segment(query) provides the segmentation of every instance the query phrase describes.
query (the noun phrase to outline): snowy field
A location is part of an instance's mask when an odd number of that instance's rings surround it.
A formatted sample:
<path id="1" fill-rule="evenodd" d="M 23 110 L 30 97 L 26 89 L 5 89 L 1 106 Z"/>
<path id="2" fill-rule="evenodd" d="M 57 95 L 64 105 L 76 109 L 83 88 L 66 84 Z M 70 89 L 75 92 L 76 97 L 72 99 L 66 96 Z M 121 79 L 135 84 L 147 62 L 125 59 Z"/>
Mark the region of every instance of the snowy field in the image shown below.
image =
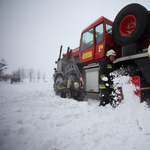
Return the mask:
<path id="1" fill-rule="evenodd" d="M 124 83 L 123 87 L 124 97 L 124 101 L 115 109 L 108 105 L 104 107 L 98 107 L 99 101 L 89 99 L 85 102 L 78 102 L 72 99 L 63 99 L 55 95 L 53 88 L 53 79 L 47 82 L 32 83 L 26 82 L 15 84 L 10 84 L 10 82 L 0 82 L 0 150 L 150 150 L 150 108 L 147 107 L 146 103 L 140 103 L 139 98 L 134 95 L 133 89 L 134 89 L 133 85 L 127 84 Z"/>

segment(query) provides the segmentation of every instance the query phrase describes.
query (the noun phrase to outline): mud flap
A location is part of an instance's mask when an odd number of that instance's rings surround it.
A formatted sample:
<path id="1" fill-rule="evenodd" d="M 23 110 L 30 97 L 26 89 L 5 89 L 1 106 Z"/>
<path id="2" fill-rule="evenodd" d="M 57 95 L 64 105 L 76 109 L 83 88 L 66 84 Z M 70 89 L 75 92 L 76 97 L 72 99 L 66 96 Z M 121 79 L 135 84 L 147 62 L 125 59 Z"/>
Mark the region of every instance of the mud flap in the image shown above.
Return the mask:
<path id="1" fill-rule="evenodd" d="M 140 77 L 138 76 L 133 76 L 135 77 L 131 77 L 129 81 L 127 82 L 129 83 L 133 83 L 131 84 L 135 85 L 136 89 L 134 92 L 136 96 L 137 95 L 140 99 L 140 103 L 141 101 L 141 90 L 140 81 Z"/>
<path id="2" fill-rule="evenodd" d="M 140 81 L 140 77 L 138 76 L 133 76 L 135 77 L 130 77 L 129 82 L 128 80 L 128 84 L 132 84 L 135 85 L 136 89 L 134 92 L 136 96 L 137 95 L 140 99 L 141 102 L 141 94 Z M 115 101 L 119 104 L 123 99 L 124 101 L 124 95 L 123 94 L 122 87 L 121 86 L 117 86 L 117 85 L 116 83 L 115 89 L 114 93 L 115 91 Z"/>

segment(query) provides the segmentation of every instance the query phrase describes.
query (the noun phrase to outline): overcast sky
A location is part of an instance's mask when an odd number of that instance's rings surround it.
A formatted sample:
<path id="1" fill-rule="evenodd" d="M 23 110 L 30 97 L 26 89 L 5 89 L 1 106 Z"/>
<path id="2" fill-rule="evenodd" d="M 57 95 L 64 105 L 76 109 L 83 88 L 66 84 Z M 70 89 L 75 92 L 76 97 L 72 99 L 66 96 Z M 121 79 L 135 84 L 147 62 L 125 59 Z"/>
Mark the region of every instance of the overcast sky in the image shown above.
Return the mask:
<path id="1" fill-rule="evenodd" d="M 113 21 L 118 12 L 126 5 L 134 2 L 139 3 L 146 7 L 149 11 L 150 9 L 149 0 L 127 0 L 123 1 L 119 0 L 0 0 L 0 60 L 1 58 L 5 59 L 8 64 L 7 74 L 15 70 L 19 67 L 24 67 L 27 69 L 33 68 L 35 70 L 40 70 L 46 73 L 47 78 L 52 77 L 53 72 L 53 68 L 56 67 L 55 61 L 58 59 L 60 46 L 63 45 L 63 52 L 66 52 L 68 46 L 73 49 L 79 46 L 80 35 L 83 29 L 93 22 L 101 16 L 103 16 Z"/>

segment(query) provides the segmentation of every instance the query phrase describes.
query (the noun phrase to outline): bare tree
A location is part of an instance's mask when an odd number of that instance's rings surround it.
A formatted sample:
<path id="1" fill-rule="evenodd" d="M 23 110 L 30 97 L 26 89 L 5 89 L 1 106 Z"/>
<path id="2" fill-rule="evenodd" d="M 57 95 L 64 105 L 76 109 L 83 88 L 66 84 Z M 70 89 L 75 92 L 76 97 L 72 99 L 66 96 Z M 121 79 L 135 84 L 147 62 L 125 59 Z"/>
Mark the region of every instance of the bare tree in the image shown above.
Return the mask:
<path id="1" fill-rule="evenodd" d="M 43 83 L 45 81 L 46 75 L 44 71 L 43 74 Z"/>
<path id="2" fill-rule="evenodd" d="M 37 80 L 39 81 L 41 77 L 41 73 L 39 69 L 37 72 Z"/>
<path id="3" fill-rule="evenodd" d="M 27 73 L 28 75 L 29 81 L 32 82 L 34 77 L 34 69 L 30 68 L 32 69 L 29 69 Z"/>
<path id="4" fill-rule="evenodd" d="M 35 82 L 36 76 L 36 71 L 33 71 L 33 82 Z"/>
<path id="5" fill-rule="evenodd" d="M 27 70 L 23 67 L 22 68 L 18 68 L 18 69 L 13 71 L 11 76 L 15 78 L 20 78 L 20 79 L 23 83 L 23 78 L 24 80 L 27 76 L 28 77 L 30 82 L 35 82 L 36 76 L 38 81 L 41 79 L 41 72 L 39 69 L 36 73 L 35 70 L 31 68 Z M 43 81 L 44 81 L 46 76 L 45 72 L 43 72 Z"/>
<path id="6" fill-rule="evenodd" d="M 19 78 L 21 79 L 21 68 L 19 68 L 16 70 L 17 78 Z"/>
<path id="7" fill-rule="evenodd" d="M 14 70 L 12 73 L 12 77 L 17 78 L 17 70 Z"/>
<path id="8" fill-rule="evenodd" d="M 22 83 L 25 77 L 26 79 L 26 72 L 24 67 L 22 67 L 21 70 L 21 79 Z"/>
<path id="9" fill-rule="evenodd" d="M 0 62 L 0 77 L 1 79 L 1 75 L 5 72 L 3 71 L 8 68 L 6 67 L 7 65 L 6 61 L 3 59 L 1 59 Z"/>
<path id="10" fill-rule="evenodd" d="M 1 76 L 1 77 L 5 82 L 11 78 L 12 76 L 9 74 L 5 74 Z"/>
<path id="11" fill-rule="evenodd" d="M 19 69 L 13 71 L 12 73 L 12 77 L 16 78 L 20 78 L 21 80 L 21 68 L 17 68 Z"/>

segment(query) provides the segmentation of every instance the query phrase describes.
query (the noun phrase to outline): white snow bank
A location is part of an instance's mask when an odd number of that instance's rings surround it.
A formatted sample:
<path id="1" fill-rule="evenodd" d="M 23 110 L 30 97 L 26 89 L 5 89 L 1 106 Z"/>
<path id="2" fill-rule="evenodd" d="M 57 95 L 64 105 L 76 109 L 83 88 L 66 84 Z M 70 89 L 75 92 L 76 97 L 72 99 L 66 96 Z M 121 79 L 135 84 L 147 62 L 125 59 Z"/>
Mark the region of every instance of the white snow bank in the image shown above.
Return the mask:
<path id="1" fill-rule="evenodd" d="M 0 149 L 3 150 L 53 150 L 91 150 L 123 150 L 127 149 L 130 150 L 134 149 L 139 150 L 150 150 L 150 110 L 145 103 L 140 103 L 139 98 L 133 94 L 135 89 L 133 85 L 127 83 L 127 77 L 117 79 L 123 88 L 124 99 L 116 109 L 112 108 L 109 104 L 105 107 L 98 107 L 99 101 L 89 99 L 88 102 L 78 102 L 72 99 L 64 99 L 56 96 L 53 90 L 53 81 L 46 83 L 22 83 L 16 84 L 4 83 L 0 83 Z"/>

